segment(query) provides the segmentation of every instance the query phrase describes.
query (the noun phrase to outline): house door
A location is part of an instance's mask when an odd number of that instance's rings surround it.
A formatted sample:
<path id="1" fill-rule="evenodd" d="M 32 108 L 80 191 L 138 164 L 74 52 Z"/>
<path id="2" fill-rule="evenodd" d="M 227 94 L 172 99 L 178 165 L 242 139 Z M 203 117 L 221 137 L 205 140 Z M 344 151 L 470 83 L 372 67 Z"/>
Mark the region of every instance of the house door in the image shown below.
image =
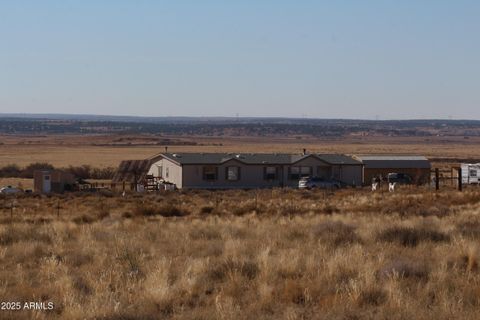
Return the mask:
<path id="1" fill-rule="evenodd" d="M 50 193 L 51 191 L 51 176 L 49 175 L 44 175 L 43 180 L 43 187 L 42 189 L 44 193 Z"/>

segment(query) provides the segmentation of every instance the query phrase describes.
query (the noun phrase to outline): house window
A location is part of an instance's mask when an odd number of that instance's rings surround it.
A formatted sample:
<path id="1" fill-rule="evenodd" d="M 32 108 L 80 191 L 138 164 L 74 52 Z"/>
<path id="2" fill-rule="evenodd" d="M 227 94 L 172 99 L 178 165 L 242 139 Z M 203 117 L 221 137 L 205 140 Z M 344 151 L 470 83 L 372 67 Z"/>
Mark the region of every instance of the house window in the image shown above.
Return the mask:
<path id="1" fill-rule="evenodd" d="M 265 180 L 276 180 L 277 178 L 277 168 L 275 167 L 265 167 L 265 174 L 264 176 Z"/>
<path id="2" fill-rule="evenodd" d="M 49 175 L 45 175 L 44 178 L 45 182 L 46 181 L 50 180 L 50 176 Z"/>
<path id="3" fill-rule="evenodd" d="M 290 179 L 293 180 L 298 180 L 300 177 L 300 167 L 291 167 L 290 170 Z"/>
<path id="4" fill-rule="evenodd" d="M 217 180 L 217 168 L 213 166 L 205 166 L 207 167 L 203 167 L 203 179 L 209 181 Z"/>
<path id="5" fill-rule="evenodd" d="M 231 166 L 233 167 L 226 167 L 226 180 L 231 181 L 238 181 L 240 178 L 240 168 L 235 166 Z"/>
<path id="6" fill-rule="evenodd" d="M 293 180 L 297 180 L 303 177 L 311 176 L 311 167 L 303 166 L 293 166 L 295 167 L 290 167 L 290 179 Z"/>
<path id="7" fill-rule="evenodd" d="M 165 172 L 165 177 L 168 178 L 169 178 L 169 169 L 167 166 Z"/>
<path id="8" fill-rule="evenodd" d="M 477 170 L 470 170 L 470 176 L 473 177 L 477 177 Z"/>

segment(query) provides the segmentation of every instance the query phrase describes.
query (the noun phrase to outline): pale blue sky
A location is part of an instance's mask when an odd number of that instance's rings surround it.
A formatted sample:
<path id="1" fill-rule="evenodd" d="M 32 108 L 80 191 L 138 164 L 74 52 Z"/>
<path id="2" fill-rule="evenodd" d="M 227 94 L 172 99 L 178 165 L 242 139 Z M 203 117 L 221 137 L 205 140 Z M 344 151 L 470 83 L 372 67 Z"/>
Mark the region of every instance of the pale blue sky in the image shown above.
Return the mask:
<path id="1" fill-rule="evenodd" d="M 333 118 L 449 118 L 480 119 L 480 1 L 474 0 L 343 0 L 317 1 L 245 0 L 240 1 L 124 0 L 31 0 L 0 0 L 0 112 L 180 116 L 273 116 Z"/>

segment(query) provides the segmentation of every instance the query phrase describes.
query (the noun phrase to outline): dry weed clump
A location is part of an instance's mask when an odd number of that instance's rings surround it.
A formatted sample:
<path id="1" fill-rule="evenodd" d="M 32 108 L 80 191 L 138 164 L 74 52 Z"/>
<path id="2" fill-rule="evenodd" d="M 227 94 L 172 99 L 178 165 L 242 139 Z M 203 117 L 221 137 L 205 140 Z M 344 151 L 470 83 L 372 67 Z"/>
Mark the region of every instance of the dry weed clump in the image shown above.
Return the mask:
<path id="1" fill-rule="evenodd" d="M 52 238 L 46 231 L 27 225 L 19 226 L 13 225 L 11 226 L 4 226 L 0 232 L 0 245 L 6 246 L 11 245 L 15 243 L 22 242 L 33 242 L 39 244 L 51 244 Z"/>
<path id="2" fill-rule="evenodd" d="M 355 229 L 352 225 L 348 225 L 340 221 L 331 221 L 329 220 L 324 222 L 317 224 L 312 227 L 312 232 L 314 237 L 320 241 L 329 243 L 335 247 L 342 245 L 346 245 L 356 243 L 362 241 L 356 233 Z"/>
<path id="3" fill-rule="evenodd" d="M 450 236 L 441 232 L 426 228 L 397 227 L 391 227 L 381 231 L 377 236 L 378 241 L 395 242 L 403 246 L 410 247 L 414 247 L 421 243 L 425 241 L 438 242 L 446 242 L 450 241 Z"/>
<path id="4" fill-rule="evenodd" d="M 477 319 L 480 306 L 480 252 L 476 244 L 479 238 L 478 215 L 480 204 L 471 200 L 480 194 L 480 190 L 464 196 L 456 193 L 433 195 L 422 189 L 401 189 L 393 195 L 348 190 L 329 195 L 316 191 L 267 190 L 263 191 L 188 191 L 142 195 L 67 195 L 63 197 L 24 197 L 0 199 L 0 299 L 4 301 L 52 301 L 56 307 L 51 311 L 0 311 L 0 318 L 31 319 L 311 319 L 319 318 L 334 319 Z M 395 207 L 404 198 L 418 199 L 416 203 L 429 203 L 436 197 L 452 214 L 428 216 L 412 210 L 407 214 L 381 212 L 383 206 Z M 8 205 L 12 199 L 17 201 L 13 215 Z M 328 213 L 327 206 L 336 208 Z"/>
<path id="5" fill-rule="evenodd" d="M 167 204 L 165 205 L 137 205 L 133 211 L 133 216 L 138 216 L 138 217 L 142 216 L 147 217 L 157 216 L 168 217 L 181 217 L 189 215 L 188 211 L 180 208 L 172 204 Z"/>
<path id="6" fill-rule="evenodd" d="M 465 237 L 473 239 L 480 239 L 480 221 L 476 220 L 478 221 L 469 221 L 461 222 L 457 224 L 457 229 L 460 234 Z"/>
<path id="7" fill-rule="evenodd" d="M 382 267 L 378 272 L 378 276 L 382 278 L 389 277 L 396 277 L 415 278 L 419 280 L 424 280 L 428 279 L 429 270 L 427 264 L 415 260 L 403 257 L 398 258 L 394 259 Z"/>
<path id="8" fill-rule="evenodd" d="M 255 214 L 260 214 L 265 211 L 265 209 L 263 205 L 259 205 L 256 201 L 249 201 L 243 203 L 236 207 L 231 210 L 231 213 L 236 216 L 242 216 L 248 214 L 254 213 Z"/>

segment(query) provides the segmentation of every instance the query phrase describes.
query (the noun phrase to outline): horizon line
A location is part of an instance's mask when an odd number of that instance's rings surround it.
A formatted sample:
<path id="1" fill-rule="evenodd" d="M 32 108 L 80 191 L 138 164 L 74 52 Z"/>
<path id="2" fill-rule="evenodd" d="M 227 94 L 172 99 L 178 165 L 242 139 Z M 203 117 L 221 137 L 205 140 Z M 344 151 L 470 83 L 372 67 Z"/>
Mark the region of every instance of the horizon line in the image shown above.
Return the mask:
<path id="1" fill-rule="evenodd" d="M 174 118 L 181 119 L 208 119 L 231 120 L 242 119 L 289 120 L 338 120 L 361 121 L 371 121 L 375 122 L 390 121 L 480 121 L 480 119 L 466 119 L 449 117 L 447 118 L 383 118 L 379 117 L 374 119 L 370 118 L 357 118 L 323 117 L 325 118 L 318 117 L 298 116 L 300 117 L 290 116 L 243 116 L 235 115 L 231 116 L 211 115 L 194 115 L 190 116 L 180 115 L 165 115 L 161 116 L 145 115 L 123 115 L 101 114 L 62 113 L 8 113 L 0 112 L 0 118 L 5 118 L 9 117 L 16 118 L 26 118 L 35 119 L 53 117 L 62 117 L 66 118 L 71 117 L 87 117 L 92 118 L 96 117 L 101 118 L 120 118 L 143 119 L 170 119 Z"/>

